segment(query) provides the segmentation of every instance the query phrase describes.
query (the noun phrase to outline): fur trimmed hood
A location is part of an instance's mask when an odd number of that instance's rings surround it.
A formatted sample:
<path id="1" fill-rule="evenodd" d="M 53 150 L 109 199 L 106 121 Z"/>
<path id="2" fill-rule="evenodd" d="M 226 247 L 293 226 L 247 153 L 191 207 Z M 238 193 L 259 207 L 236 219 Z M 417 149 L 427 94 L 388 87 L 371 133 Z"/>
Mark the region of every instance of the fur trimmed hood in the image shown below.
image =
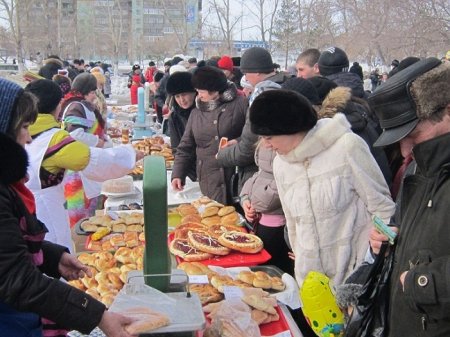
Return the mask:
<path id="1" fill-rule="evenodd" d="M 0 162 L 2 163 L 0 166 L 0 182 L 6 185 L 8 185 L 19 181 L 25 177 L 27 172 L 28 160 L 28 156 L 26 150 L 12 138 L 4 133 L 0 133 Z"/>
<path id="2" fill-rule="evenodd" d="M 365 129 L 368 123 L 367 121 L 368 115 L 364 107 L 360 104 L 352 101 L 352 90 L 348 87 L 336 87 L 335 89 L 331 90 L 324 100 L 318 114 L 318 118 L 333 118 L 338 113 L 343 113 L 350 123 L 353 132 L 357 133 Z"/>
<path id="3" fill-rule="evenodd" d="M 427 119 L 447 106 L 450 102 L 450 91 L 448 88 L 450 81 L 450 62 L 445 62 L 420 76 L 413 82 L 410 88 L 410 94 L 414 101 L 416 106 L 416 114 L 419 119 Z"/>

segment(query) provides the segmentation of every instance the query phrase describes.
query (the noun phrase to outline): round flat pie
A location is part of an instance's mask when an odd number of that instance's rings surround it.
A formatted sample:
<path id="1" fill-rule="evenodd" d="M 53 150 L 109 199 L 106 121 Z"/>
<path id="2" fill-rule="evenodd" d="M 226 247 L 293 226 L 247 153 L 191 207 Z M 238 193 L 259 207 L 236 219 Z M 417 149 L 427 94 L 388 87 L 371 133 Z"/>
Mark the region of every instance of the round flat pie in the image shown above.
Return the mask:
<path id="1" fill-rule="evenodd" d="M 206 233 L 197 232 L 189 231 L 188 234 L 188 240 L 191 245 L 195 248 L 202 251 L 215 255 L 227 255 L 230 253 L 230 249 L 220 244 L 219 241 Z"/>
<path id="2" fill-rule="evenodd" d="M 245 233 L 237 231 L 231 231 L 222 234 L 218 239 L 219 243 L 228 248 L 239 251 L 245 253 L 256 253 L 260 252 L 263 248 L 263 243 L 261 239 L 257 236 L 252 234 Z"/>
<path id="3" fill-rule="evenodd" d="M 169 246 L 169 251 L 173 254 L 180 257 L 186 261 L 199 261 L 211 258 L 212 256 L 211 254 L 201 251 L 189 244 L 188 240 L 184 239 L 174 239 Z"/>

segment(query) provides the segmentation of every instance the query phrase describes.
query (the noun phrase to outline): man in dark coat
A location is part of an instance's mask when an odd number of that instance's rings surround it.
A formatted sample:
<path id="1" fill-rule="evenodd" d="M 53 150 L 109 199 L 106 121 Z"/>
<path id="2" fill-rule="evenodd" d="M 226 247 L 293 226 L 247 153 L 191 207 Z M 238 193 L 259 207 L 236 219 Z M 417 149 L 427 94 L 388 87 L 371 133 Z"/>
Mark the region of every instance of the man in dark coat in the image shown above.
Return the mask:
<path id="1" fill-rule="evenodd" d="M 321 75 L 333 81 L 340 86 L 348 87 L 352 89 L 352 95 L 361 98 L 367 98 L 365 93 L 362 79 L 357 75 L 348 71 L 349 69 L 349 62 L 346 52 L 337 47 L 330 47 L 322 52 L 318 62 L 319 69 Z"/>
<path id="2" fill-rule="evenodd" d="M 254 88 L 253 93 L 250 98 L 250 105 L 255 98 L 261 93 L 266 90 L 275 89 L 279 89 L 281 84 L 289 78 L 283 73 L 276 73 L 270 53 L 265 49 L 258 47 L 254 47 L 245 51 L 241 59 L 240 68 L 241 72 L 245 74 L 247 79 Z M 245 124 L 239 139 L 230 139 L 226 148 L 221 148 L 217 155 L 217 159 L 220 165 L 224 167 L 238 167 L 239 177 L 237 196 L 240 192 L 245 181 L 253 175 L 257 171 L 257 167 L 254 160 L 255 149 L 255 145 L 258 140 L 258 136 L 253 133 L 250 128 L 250 123 L 247 110 L 247 115 Z"/>
<path id="3" fill-rule="evenodd" d="M 354 62 L 352 66 L 350 67 L 349 72 L 352 73 L 357 74 L 363 81 L 363 72 L 362 68 L 358 62 Z"/>
<path id="4" fill-rule="evenodd" d="M 450 336 L 449 314 L 450 310 L 450 246 L 447 241 L 450 236 L 450 150 L 450 64 L 441 62 L 435 58 L 429 58 L 420 61 L 399 72 L 379 88 L 369 99 L 369 103 L 379 118 L 383 133 L 374 145 L 383 146 L 399 141 L 402 157 L 412 156 L 414 160 L 410 165 L 414 165 L 410 175 L 404 177 L 401 193 L 400 205 L 395 218 L 399 227 L 390 284 L 388 327 L 388 337 L 409 336 Z M 374 254 L 378 253 L 382 241 L 387 241 L 386 237 L 374 230 L 370 234 L 370 245 Z"/>

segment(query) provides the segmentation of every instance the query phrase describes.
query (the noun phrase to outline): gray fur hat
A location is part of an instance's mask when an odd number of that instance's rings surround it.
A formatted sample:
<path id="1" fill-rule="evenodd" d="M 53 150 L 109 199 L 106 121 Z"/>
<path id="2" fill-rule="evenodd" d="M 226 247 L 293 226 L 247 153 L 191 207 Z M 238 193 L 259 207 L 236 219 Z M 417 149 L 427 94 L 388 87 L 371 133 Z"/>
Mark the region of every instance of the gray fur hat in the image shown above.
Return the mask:
<path id="1" fill-rule="evenodd" d="M 417 62 L 396 74 L 383 84 L 370 96 L 368 100 L 371 107 L 378 117 L 383 132 L 374 144 L 376 146 L 385 146 L 399 141 L 405 137 L 415 128 L 419 121 L 428 119 L 446 107 L 450 102 L 450 92 L 449 88 L 450 78 L 450 64 L 442 62 L 436 58 L 431 57 Z"/>

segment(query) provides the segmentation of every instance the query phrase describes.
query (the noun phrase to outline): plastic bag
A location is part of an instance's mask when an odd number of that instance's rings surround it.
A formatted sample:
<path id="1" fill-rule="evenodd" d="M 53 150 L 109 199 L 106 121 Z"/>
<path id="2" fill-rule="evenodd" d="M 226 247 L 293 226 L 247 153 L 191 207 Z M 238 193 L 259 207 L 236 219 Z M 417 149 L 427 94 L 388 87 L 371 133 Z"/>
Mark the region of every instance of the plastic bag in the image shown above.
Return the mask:
<path id="1" fill-rule="evenodd" d="M 345 331 L 344 337 L 382 337 L 387 336 L 387 323 L 389 300 L 389 280 L 393 266 L 393 247 L 391 247 L 391 251 L 388 256 L 384 256 L 388 247 L 388 243 L 383 243 L 379 253 L 374 262 L 365 283 L 363 284 L 362 291 L 353 310 Z"/>
<path id="2" fill-rule="evenodd" d="M 217 310 L 211 322 L 211 326 L 205 330 L 204 336 L 238 337 L 246 336 L 247 337 L 261 337 L 260 330 L 256 322 L 251 317 L 251 311 L 248 305 L 239 300 L 226 300 L 221 302 L 220 306 Z"/>

